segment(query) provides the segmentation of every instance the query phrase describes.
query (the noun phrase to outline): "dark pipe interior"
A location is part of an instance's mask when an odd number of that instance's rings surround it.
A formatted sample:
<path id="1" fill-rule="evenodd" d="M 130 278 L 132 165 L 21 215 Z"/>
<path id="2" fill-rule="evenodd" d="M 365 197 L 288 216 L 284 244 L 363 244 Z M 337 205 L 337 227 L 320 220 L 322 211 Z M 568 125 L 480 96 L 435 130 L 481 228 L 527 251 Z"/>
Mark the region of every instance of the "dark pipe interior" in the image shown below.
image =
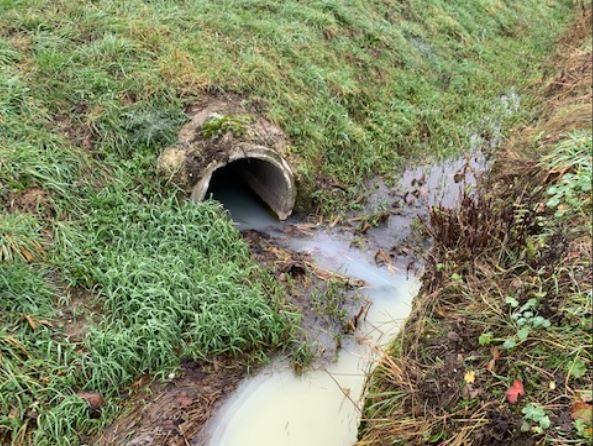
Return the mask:
<path id="1" fill-rule="evenodd" d="M 206 195 L 207 199 L 213 199 L 221 203 L 229 212 L 234 221 L 241 223 L 245 223 L 258 215 L 268 218 L 271 216 L 275 219 L 276 218 L 273 212 L 249 183 L 249 178 L 256 177 L 266 179 L 264 174 L 268 169 L 262 170 L 263 164 L 270 165 L 265 161 L 250 159 L 242 159 L 230 163 L 220 168 L 213 173 Z"/>

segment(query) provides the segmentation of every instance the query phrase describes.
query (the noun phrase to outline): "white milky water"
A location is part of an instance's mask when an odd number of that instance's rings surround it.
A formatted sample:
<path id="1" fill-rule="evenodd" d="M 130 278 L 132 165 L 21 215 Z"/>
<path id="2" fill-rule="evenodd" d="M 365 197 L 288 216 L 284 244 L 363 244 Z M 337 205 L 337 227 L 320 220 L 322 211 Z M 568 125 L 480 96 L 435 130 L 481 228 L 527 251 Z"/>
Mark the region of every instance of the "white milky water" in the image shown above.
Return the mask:
<path id="1" fill-rule="evenodd" d="M 405 271 L 376 266 L 373 252 L 366 252 L 352 246 L 352 236 L 343 232 L 317 229 L 311 235 L 296 237 L 282 234 L 282 226 L 242 184 L 232 185 L 225 183 L 212 188 L 213 198 L 222 201 L 240 230 L 255 229 L 274 237 L 279 244 L 295 251 L 308 253 L 320 268 L 364 281 L 365 285 L 360 292 L 371 304 L 365 319 L 359 325 L 354 335 L 345 337 L 336 362 L 315 366 L 300 376 L 296 375 L 285 359 L 279 358 L 253 376 L 246 378 L 220 407 L 194 444 L 210 446 L 351 446 L 356 442 L 363 401 L 366 378 L 380 356 L 381 348 L 394 339 L 411 309 L 411 302 L 421 286 L 418 277 Z M 371 202 L 397 200 L 399 205 L 383 226 L 368 231 L 367 239 L 383 249 L 399 244 L 410 234 L 413 218 L 427 215 L 427 207 L 438 204 L 448 207 L 456 206 L 464 189 L 473 186 L 488 164 L 479 151 L 466 158 L 449 160 L 439 164 L 409 169 L 403 174 L 398 189 L 389 190 L 382 184 L 371 197 Z M 415 192 L 412 198 L 407 194 Z"/>
<path id="2" fill-rule="evenodd" d="M 348 446 L 355 443 L 360 418 L 365 380 L 380 354 L 378 348 L 393 339 L 409 313 L 412 298 L 419 290 L 419 280 L 414 276 L 409 278 L 404 271 L 391 271 L 376 266 L 372 256 L 350 246 L 350 239 L 340 234 L 320 230 L 301 238 L 281 238 L 279 242 L 296 251 L 309 253 L 319 267 L 364 281 L 365 285 L 359 292 L 372 303 L 365 320 L 361 322 L 355 334 L 346 338 L 336 361 L 307 371 L 300 376 L 296 375 L 286 360 L 280 358 L 241 383 L 237 389 L 222 405 L 207 426 L 199 444 L 203 441 L 209 446 Z M 281 226 L 245 192 L 224 190 L 214 195 L 223 202 L 240 229 L 256 229 L 279 235 L 277 229 Z"/>

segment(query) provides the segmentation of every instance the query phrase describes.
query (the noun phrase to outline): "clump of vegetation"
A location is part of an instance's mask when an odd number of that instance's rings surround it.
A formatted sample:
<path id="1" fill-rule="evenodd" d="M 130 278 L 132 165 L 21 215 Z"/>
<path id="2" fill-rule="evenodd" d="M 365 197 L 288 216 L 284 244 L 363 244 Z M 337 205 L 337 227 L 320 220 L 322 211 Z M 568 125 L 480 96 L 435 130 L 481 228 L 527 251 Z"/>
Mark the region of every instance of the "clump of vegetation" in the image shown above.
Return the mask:
<path id="1" fill-rule="evenodd" d="M 591 136 L 588 130 L 579 130 L 564 135 L 562 140 L 558 142 L 550 154 L 545 157 L 542 161 L 544 168 L 551 172 L 563 173 L 559 181 L 547 189 L 548 200 L 545 205 L 556 210 L 555 217 L 560 218 L 570 216 L 575 210 L 584 214 L 591 214 L 592 210 L 591 190 L 593 180 L 592 173 L 593 169 L 591 155 L 593 148 L 591 142 Z"/>
<path id="2" fill-rule="evenodd" d="M 28 261 L 32 261 L 36 253 L 41 252 L 41 245 L 40 228 L 39 224 L 33 216 L 17 213 L 11 214 L 0 214 L 0 262 L 11 262 L 17 259 Z"/>
<path id="3" fill-rule="evenodd" d="M 201 136 L 207 139 L 219 137 L 227 133 L 229 133 L 238 138 L 244 135 L 247 131 L 247 127 L 251 122 L 253 118 L 249 115 L 226 115 L 218 117 L 214 117 L 206 121 L 201 128 Z"/>
<path id="4" fill-rule="evenodd" d="M 557 69 L 561 72 L 539 90 L 543 99 L 533 122 L 516 133 L 496 159 L 490 176 L 474 198 L 466 197 L 458 210 L 433 209 L 428 230 L 435 243 L 428 258 L 423 288 L 403 332 L 371 379 L 359 444 L 364 445 L 406 444 L 552 444 L 587 444 L 592 440 L 593 400 L 590 389 L 593 384 L 592 326 L 593 322 L 591 196 L 591 9 L 587 7 L 559 46 Z"/>
<path id="5" fill-rule="evenodd" d="M 85 303 L 101 313 L 97 321 L 89 321 L 81 338 L 74 341 L 69 334 L 69 324 L 60 324 L 59 309 L 70 305 L 67 293 L 58 298 L 59 290 L 51 288 L 37 268 L 18 262 L 0 264 L 0 362 L 0 432 L 8 439 L 32 434 L 34 444 L 74 444 L 80 434 L 97 428 L 109 420 L 115 409 L 112 405 L 125 387 L 146 372 L 163 379 L 176 370 L 183 359 L 201 360 L 223 354 L 244 357 L 251 354 L 260 359 L 263 352 L 281 346 L 290 338 L 291 313 L 283 312 L 277 285 L 251 261 L 248 250 L 228 220 L 222 219 L 220 209 L 212 203 L 181 204 L 172 199 L 139 205 L 119 190 L 105 190 L 93 196 L 95 206 L 92 214 L 79 214 L 80 219 L 56 224 L 56 240 L 50 265 L 61 273 L 69 288 L 82 287 L 95 291 L 87 294 Z M 110 401 L 99 419 L 90 418 L 88 404 L 76 394 L 81 391 L 96 391 Z"/>
<path id="6" fill-rule="evenodd" d="M 353 305 L 355 299 L 349 295 L 343 280 L 333 279 L 327 281 L 325 289 L 321 290 L 314 290 L 309 297 L 314 311 L 321 317 L 327 319 L 327 324 L 337 324 L 342 327 L 346 327 L 349 317 L 349 311 Z"/>

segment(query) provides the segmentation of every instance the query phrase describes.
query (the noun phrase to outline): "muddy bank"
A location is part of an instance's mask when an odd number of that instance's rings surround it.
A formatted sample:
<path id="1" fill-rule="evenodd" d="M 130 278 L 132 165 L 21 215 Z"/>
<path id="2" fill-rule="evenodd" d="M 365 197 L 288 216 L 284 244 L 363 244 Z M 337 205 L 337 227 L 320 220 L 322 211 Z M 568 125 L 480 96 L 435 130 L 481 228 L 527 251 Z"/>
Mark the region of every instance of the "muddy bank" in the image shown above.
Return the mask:
<path id="1" fill-rule="evenodd" d="M 322 345 L 322 352 L 326 353 L 327 341 L 333 339 L 333 357 L 330 362 L 327 355 L 315 356 L 301 375 L 296 375 L 287 359 L 279 357 L 271 364 L 243 381 L 235 393 L 226 400 L 193 444 L 220 445 L 256 444 L 261 445 L 342 445 L 354 443 L 362 407 L 364 384 L 378 357 L 379 349 L 394 336 L 409 313 L 412 298 L 418 289 L 416 251 L 404 249 L 404 240 L 411 244 L 423 238 L 413 230 L 413 224 L 427 212 L 429 203 L 441 203 L 445 206 L 455 206 L 465 191 L 471 188 L 485 166 L 484 157 L 477 154 L 431 166 L 422 166 L 408 170 L 398 185 L 390 190 L 378 188 L 369 201 L 367 214 L 346 219 L 343 223 L 307 225 L 294 224 L 282 227 L 261 217 L 255 218 L 251 209 L 232 208 L 231 213 L 241 227 L 258 226 L 258 231 L 248 230 L 243 232 L 250 242 L 252 252 L 260 261 L 273 266 L 281 281 L 286 271 L 313 271 L 315 277 L 325 279 L 336 274 L 348 283 L 358 285 L 363 304 L 358 307 L 344 303 L 341 307 L 347 316 L 346 331 L 331 330 L 318 315 L 310 317 L 310 305 L 304 304 L 312 294 L 308 292 L 295 301 L 304 317 L 303 330 L 310 336 L 306 339 Z M 386 198 L 398 203 L 396 212 L 372 222 L 372 216 L 383 211 L 380 201 Z M 400 230 L 394 230 L 396 218 Z"/>
<path id="2" fill-rule="evenodd" d="M 132 395 L 129 400 L 127 412 L 102 433 L 100 437 L 94 440 L 93 444 L 104 446 L 120 445 L 135 446 L 163 445 L 174 446 L 185 446 L 199 432 L 203 425 L 211 416 L 221 399 L 235 388 L 246 371 L 245 366 L 236 360 L 221 359 L 204 363 L 184 362 L 178 372 L 179 377 L 171 377 L 170 382 L 147 384 L 148 377 L 141 378 L 132 385 Z"/>

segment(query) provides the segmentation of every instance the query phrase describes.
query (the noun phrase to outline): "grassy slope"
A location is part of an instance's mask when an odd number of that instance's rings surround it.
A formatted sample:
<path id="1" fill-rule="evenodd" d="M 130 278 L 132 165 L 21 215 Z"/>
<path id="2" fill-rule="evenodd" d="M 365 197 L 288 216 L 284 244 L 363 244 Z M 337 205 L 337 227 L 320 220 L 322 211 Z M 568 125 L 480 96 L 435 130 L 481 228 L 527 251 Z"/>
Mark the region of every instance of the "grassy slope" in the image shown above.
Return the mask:
<path id="1" fill-rule="evenodd" d="M 515 134 L 498 158 L 479 198 L 468 200 L 460 211 L 434 210 L 430 232 L 436 242 L 428 260 L 423 289 L 405 329 L 372 378 L 365 414 L 369 420 L 363 425 L 359 445 L 434 444 L 450 445 L 565 444 L 591 444 L 593 411 L 591 389 L 593 383 L 592 328 L 591 175 L 592 169 L 591 10 L 565 36 L 555 57 L 559 73 L 541 86 L 543 99 L 533 123 Z M 507 401 L 506 392 L 515 380 L 521 380 L 525 393 L 516 405 Z"/>
<path id="2" fill-rule="evenodd" d="M 154 176 L 154 160 L 161 148 L 172 142 L 184 118 L 183 109 L 206 92 L 232 92 L 258 105 L 290 135 L 298 158 L 302 197 L 313 200 L 325 214 L 337 209 L 358 192 L 361 177 L 391 172 L 401 156 L 441 153 L 466 147 L 469 133 L 481 130 L 483 114 L 492 112 L 491 100 L 512 87 L 520 88 L 531 81 L 569 2 L 514 1 L 283 1 L 97 1 L 93 2 L 0 0 L 0 231 L 0 438 L 18 444 L 76 444 L 79 434 L 92 432 L 117 411 L 117 392 L 143 373 L 165 375 L 184 358 L 201 358 L 224 352 L 260 354 L 287 341 L 291 325 L 277 286 L 250 261 L 244 244 L 214 204 L 179 204 Z M 84 402 L 74 395 L 81 389 L 101 391 L 109 401 L 101 419 L 89 419 Z M 348 191 L 314 190 L 318 179 L 342 182 Z"/>
<path id="3" fill-rule="evenodd" d="M 353 188 L 347 192 L 314 194 L 326 212 L 357 194 L 361 177 L 393 172 L 398 160 L 408 155 L 433 155 L 467 147 L 470 133 L 482 131 L 484 116 L 492 112 L 492 100 L 512 87 L 522 88 L 538 75 L 538 64 L 548 49 L 559 21 L 566 13 L 567 2 L 543 2 L 536 0 L 433 1 L 419 0 L 300 1 L 230 0 L 222 1 L 146 2 L 79 2 L 3 1 L 0 23 L 5 81 L 13 102 L 24 95 L 33 99 L 30 123 L 46 123 L 55 130 L 69 128 L 82 143 L 107 156 L 126 156 L 145 145 L 152 150 L 169 140 L 182 118 L 181 109 L 205 91 L 235 92 L 260 105 L 292 138 L 295 154 L 300 155 L 301 198 L 308 199 L 319 176 Z M 29 140 L 33 129 L 21 129 Z"/>

